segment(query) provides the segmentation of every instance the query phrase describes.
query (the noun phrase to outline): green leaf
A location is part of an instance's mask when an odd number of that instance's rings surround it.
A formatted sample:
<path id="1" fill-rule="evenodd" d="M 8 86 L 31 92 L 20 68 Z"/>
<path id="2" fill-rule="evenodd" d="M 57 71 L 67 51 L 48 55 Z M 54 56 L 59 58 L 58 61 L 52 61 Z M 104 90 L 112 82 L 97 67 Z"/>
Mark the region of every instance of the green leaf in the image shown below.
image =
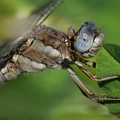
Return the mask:
<path id="1" fill-rule="evenodd" d="M 119 75 L 120 77 L 120 47 L 119 45 L 111 44 L 105 44 L 104 46 L 98 54 L 97 56 L 97 60 L 96 63 L 97 61 L 96 72 L 98 73 L 96 73 L 99 78 L 112 76 L 117 75 Z M 102 94 L 102 95 L 114 97 L 120 97 L 120 79 L 115 79 L 113 80 L 112 80 L 101 82 L 99 84 Z M 105 101 L 105 104 L 108 108 L 110 112 L 118 117 L 120 117 L 120 101 Z"/>
<path id="2" fill-rule="evenodd" d="M 120 63 L 120 45 L 110 44 L 105 44 L 104 47 L 114 59 Z"/>
<path id="3" fill-rule="evenodd" d="M 119 64 L 120 60 L 120 46 L 119 46 L 112 44 L 105 44 L 105 47 L 101 49 L 97 56 L 97 64 L 96 69 L 97 69 L 96 73 L 97 71 L 97 76 L 101 78 L 102 77 L 106 77 L 116 75 L 120 75 L 120 62 Z"/>

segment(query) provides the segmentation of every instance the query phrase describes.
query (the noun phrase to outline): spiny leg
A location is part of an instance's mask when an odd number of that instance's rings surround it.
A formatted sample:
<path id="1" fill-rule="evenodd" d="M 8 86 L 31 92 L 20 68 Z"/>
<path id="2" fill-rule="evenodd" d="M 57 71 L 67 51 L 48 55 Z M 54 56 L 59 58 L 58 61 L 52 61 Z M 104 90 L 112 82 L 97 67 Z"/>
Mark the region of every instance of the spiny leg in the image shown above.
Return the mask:
<path id="1" fill-rule="evenodd" d="M 118 75 L 114 76 L 111 76 L 103 78 L 96 78 L 98 77 L 93 74 L 82 65 L 79 61 L 75 61 L 75 63 L 81 70 L 82 71 L 90 78 L 95 81 L 99 82 L 111 80 L 118 78 L 120 78 L 120 76 L 116 76 Z M 87 62 L 86 65 L 91 66 L 93 65 L 92 62 Z"/>
<path id="2" fill-rule="evenodd" d="M 67 68 L 67 69 L 69 73 L 73 79 L 74 81 L 77 85 L 83 94 L 87 97 L 93 101 L 100 103 L 103 103 L 103 101 L 120 101 L 120 98 L 107 96 L 98 96 L 94 95 L 94 93 L 88 89 L 78 77 L 74 71 L 73 72 L 72 68 Z"/>
<path id="3" fill-rule="evenodd" d="M 96 63 L 94 62 L 86 61 L 88 60 L 84 59 L 83 55 L 75 50 L 74 50 L 70 48 L 69 47 L 69 51 L 78 57 L 77 60 L 79 60 L 86 65 L 91 67 L 95 67 L 96 65 Z"/>

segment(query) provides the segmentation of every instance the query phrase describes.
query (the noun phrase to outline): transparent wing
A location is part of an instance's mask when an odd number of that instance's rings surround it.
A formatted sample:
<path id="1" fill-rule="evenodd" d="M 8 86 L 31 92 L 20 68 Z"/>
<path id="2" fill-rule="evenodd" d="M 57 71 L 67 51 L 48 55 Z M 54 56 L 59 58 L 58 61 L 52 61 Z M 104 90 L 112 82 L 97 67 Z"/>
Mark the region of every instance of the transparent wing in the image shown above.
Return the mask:
<path id="1" fill-rule="evenodd" d="M 33 23 L 33 27 L 40 25 L 44 22 L 53 11 L 64 1 L 62 0 L 49 0 L 48 2 L 41 7 L 39 7 L 31 13 L 30 18 L 32 22 L 33 20 L 32 25 Z"/>
<path id="2" fill-rule="evenodd" d="M 28 28 L 26 24 L 25 28 L 26 26 L 27 28 L 26 32 L 15 40 L 14 41 L 12 40 L 11 42 L 11 40 L 0 46 L 0 66 L 1 64 L 1 63 L 6 61 L 6 60 L 10 58 L 10 56 L 14 56 L 12 55 L 16 52 L 15 51 L 19 45 L 20 46 L 25 40 L 25 37 L 28 32 L 30 35 L 31 30 L 36 26 L 41 25 L 48 17 L 62 2 L 64 0 L 50 0 L 42 6 L 37 8 L 37 9 L 32 12 L 28 18 L 28 20 L 27 20 L 29 24 L 28 26 L 29 26 Z"/>

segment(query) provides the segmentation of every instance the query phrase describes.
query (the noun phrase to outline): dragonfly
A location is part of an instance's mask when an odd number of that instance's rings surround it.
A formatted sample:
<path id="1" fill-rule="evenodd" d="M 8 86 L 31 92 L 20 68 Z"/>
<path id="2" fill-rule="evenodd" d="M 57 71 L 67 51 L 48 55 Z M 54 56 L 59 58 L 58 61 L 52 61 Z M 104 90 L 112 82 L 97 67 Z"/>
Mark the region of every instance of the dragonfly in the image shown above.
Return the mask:
<path id="1" fill-rule="evenodd" d="M 84 73 L 92 80 L 99 82 L 103 82 L 107 80 L 116 79 L 114 78 L 119 78 L 120 76 L 114 76 L 102 78 L 98 78 L 87 69 L 86 70 L 85 65 L 89 66 L 90 67 L 95 67 L 96 63 L 95 62 L 91 62 L 86 58 L 89 58 L 94 57 L 101 48 L 103 46 L 104 40 L 104 34 L 97 27 L 94 23 L 89 21 L 85 22 L 81 25 L 80 29 L 76 31 L 76 30 L 71 27 L 68 28 L 68 33 L 63 32 L 47 26 L 43 25 L 44 22 L 55 9 L 62 3 L 63 3 L 63 0 L 49 0 L 48 2 L 43 5 L 45 6 L 40 7 L 31 13 L 30 17 L 27 19 L 31 19 L 31 24 L 29 27 L 28 31 L 23 35 L 22 35 L 15 40 L 11 41 L 0 46 L 0 83 L 8 82 L 17 78 L 20 74 L 28 72 L 40 72 L 48 68 L 55 69 L 66 69 L 78 87 L 85 96 L 91 100 L 99 103 L 103 103 L 105 101 L 109 100 L 113 101 L 120 100 L 120 98 L 108 96 L 95 95 L 82 81 L 77 75 L 71 66 L 72 65 L 74 64 Z"/>

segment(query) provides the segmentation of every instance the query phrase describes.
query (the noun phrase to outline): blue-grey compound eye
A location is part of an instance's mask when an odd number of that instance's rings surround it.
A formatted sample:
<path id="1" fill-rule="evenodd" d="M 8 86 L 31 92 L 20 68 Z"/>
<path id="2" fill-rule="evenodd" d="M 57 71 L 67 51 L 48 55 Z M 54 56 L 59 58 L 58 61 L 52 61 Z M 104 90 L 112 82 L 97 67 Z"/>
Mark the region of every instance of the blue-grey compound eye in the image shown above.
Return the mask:
<path id="1" fill-rule="evenodd" d="M 86 22 L 88 23 L 88 27 L 89 25 L 92 29 L 96 29 L 97 28 L 95 24 L 92 22 Z"/>
<path id="2" fill-rule="evenodd" d="M 82 28 L 81 29 L 78 36 L 75 44 L 75 48 L 78 52 L 83 53 L 84 53 L 90 49 L 93 43 L 94 37 L 94 33 L 93 29 L 89 26 L 85 26 Z"/>

